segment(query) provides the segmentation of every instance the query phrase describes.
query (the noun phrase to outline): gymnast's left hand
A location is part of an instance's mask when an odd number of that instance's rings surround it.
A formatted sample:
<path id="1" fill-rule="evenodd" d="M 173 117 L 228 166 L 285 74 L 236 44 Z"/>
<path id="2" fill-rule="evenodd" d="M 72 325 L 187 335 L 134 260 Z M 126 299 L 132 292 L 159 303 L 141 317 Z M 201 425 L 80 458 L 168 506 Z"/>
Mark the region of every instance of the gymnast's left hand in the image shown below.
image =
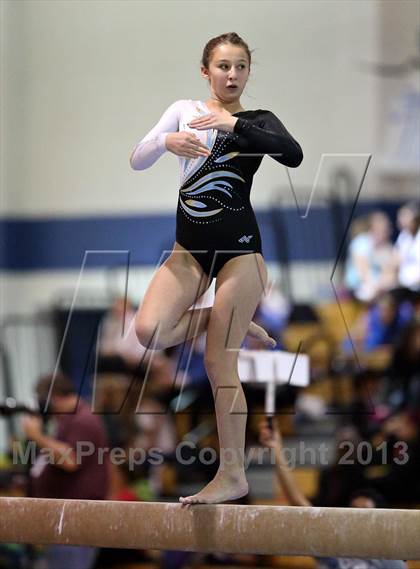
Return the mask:
<path id="1" fill-rule="evenodd" d="M 194 119 L 187 123 L 189 127 L 195 129 L 200 130 L 215 129 L 229 132 L 233 132 L 234 126 L 238 118 L 233 116 L 226 109 L 222 109 L 219 111 L 213 111 L 202 116 Z"/>

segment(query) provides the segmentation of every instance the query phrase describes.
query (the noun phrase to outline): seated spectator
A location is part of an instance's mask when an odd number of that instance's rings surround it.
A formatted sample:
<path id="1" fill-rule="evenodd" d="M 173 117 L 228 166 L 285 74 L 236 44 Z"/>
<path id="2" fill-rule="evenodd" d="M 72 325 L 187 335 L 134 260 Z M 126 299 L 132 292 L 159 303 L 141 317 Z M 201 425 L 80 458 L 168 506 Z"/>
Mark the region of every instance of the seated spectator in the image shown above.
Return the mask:
<path id="1" fill-rule="evenodd" d="M 261 422 L 260 427 L 260 440 L 262 444 L 267 446 L 275 451 L 276 465 L 275 463 L 276 475 L 290 505 L 311 507 L 312 504 L 300 490 L 296 483 L 292 472 L 283 455 L 283 445 L 281 435 L 275 421 L 273 424 L 273 432 L 269 429 L 267 420 Z M 406 565 L 403 560 L 394 561 L 382 559 L 368 559 L 336 557 L 322 557 L 316 556 L 317 565 L 318 569 L 406 569 Z M 375 489 L 367 488 L 361 488 L 353 491 L 348 497 L 346 505 L 350 507 L 361 508 L 383 507 L 387 504 L 384 499 Z"/>
<path id="2" fill-rule="evenodd" d="M 398 303 L 395 295 L 390 292 L 386 292 L 381 294 L 376 302 L 371 304 L 366 312 L 360 315 L 353 326 L 350 331 L 350 337 L 346 337 L 343 342 L 342 347 L 344 352 L 350 353 L 353 345 L 356 350 L 368 352 L 384 346 L 390 346 L 396 342 L 403 329 L 411 320 L 413 313 L 413 306 L 408 302 L 404 302 Z"/>
<path id="3" fill-rule="evenodd" d="M 107 429 L 112 448 L 122 448 L 128 453 L 130 449 L 138 449 L 147 454 L 151 449 L 155 449 L 159 456 L 163 458 L 173 456 L 177 442 L 174 416 L 166 404 L 155 397 L 155 389 L 153 378 L 145 384 L 145 375 L 140 374 L 135 377 L 126 376 L 119 374 L 100 374 L 96 382 L 95 405 L 95 412 L 100 414 Z M 156 494 L 161 491 L 163 469 L 161 464 L 152 464 L 150 470 L 150 482 Z M 111 465 L 111 492 L 115 492 L 115 485 L 119 484 L 121 473 L 116 470 L 115 465 Z"/>
<path id="4" fill-rule="evenodd" d="M 174 417 L 167 404 L 162 403 L 155 395 L 154 388 L 149 391 L 149 381 L 145 385 L 146 375 L 135 380 L 128 391 L 122 412 L 130 422 L 129 426 L 134 425 L 134 430 L 125 446 L 131 446 L 145 453 L 153 450 L 162 458 L 173 456 L 176 448 L 177 438 Z M 150 465 L 150 480 L 153 490 L 158 494 L 162 489 L 162 477 L 164 470 L 162 462 Z"/>
<path id="5" fill-rule="evenodd" d="M 42 377 L 35 387 L 42 412 L 48 401 L 48 412 L 53 433 L 45 434 L 42 419 L 34 416 L 25 416 L 22 421 L 23 430 L 28 441 L 36 444 L 40 452 L 31 470 L 30 494 L 35 497 L 49 498 L 94 499 L 98 500 L 105 499 L 108 487 L 109 465 L 106 455 L 101 458 L 100 451 L 108 446 L 104 427 L 100 417 L 92 413 L 88 404 L 80 398 L 76 392 L 72 381 L 66 375 L 59 374 Z M 86 547 L 59 545 L 48 545 L 44 551 L 48 569 L 88 569 L 93 567 L 98 550 L 93 547 Z M 78 444 L 90 445 L 92 452 L 88 455 L 82 455 Z"/>
<path id="6" fill-rule="evenodd" d="M 119 447 L 115 447 L 116 453 L 110 457 L 112 465 L 111 483 L 109 489 L 108 499 L 122 501 L 157 501 L 158 495 L 153 487 L 151 475 L 153 467 L 153 462 L 160 459 L 159 455 L 150 455 L 145 447 L 139 446 L 139 441 L 135 433 L 130 437 L 128 437 Z"/>
<path id="7" fill-rule="evenodd" d="M 134 373 L 140 364 L 144 369 L 148 368 L 153 375 L 159 377 L 159 382 L 170 385 L 172 381 L 173 367 L 171 362 L 163 350 L 148 350 L 141 345 L 135 332 L 134 319 L 136 311 L 130 302 L 124 297 L 117 297 L 109 310 L 104 316 L 101 322 L 98 355 L 98 372 Z"/>
<path id="8" fill-rule="evenodd" d="M 414 411 L 402 410 L 389 418 L 384 422 L 374 440 L 374 445 L 377 449 L 385 441 L 387 446 L 387 471 L 381 476 L 370 479 L 371 485 L 384 495 L 392 505 L 401 506 L 408 506 L 420 500 L 420 481 L 419 477 L 420 467 L 420 432 L 418 418 Z"/>
<path id="9" fill-rule="evenodd" d="M 267 330 L 268 334 L 274 338 L 279 344 L 282 331 L 286 325 L 291 308 L 289 300 L 284 296 L 279 288 L 273 285 L 268 292 L 262 298 L 258 306 L 254 317 L 254 321 Z M 278 344 L 275 349 L 281 349 Z M 266 345 L 263 349 L 267 349 Z"/>
<path id="10" fill-rule="evenodd" d="M 172 414 L 161 404 L 148 394 L 144 388 L 144 377 L 132 378 L 119 374 L 101 374 L 97 377 L 95 397 L 95 412 L 100 414 L 107 429 L 111 448 L 119 452 L 122 448 L 124 458 L 133 456 L 132 464 L 128 458 L 115 465 L 111 460 L 109 499 L 116 499 L 140 499 L 152 499 L 161 489 L 161 475 L 163 470 L 160 464 L 149 464 L 148 453 L 151 449 L 155 449 L 162 461 L 166 455 L 172 455 L 176 444 L 176 435 Z M 135 481 L 135 489 L 131 486 Z M 137 498 L 132 496 L 137 492 Z"/>
<path id="11" fill-rule="evenodd" d="M 97 376 L 95 384 L 95 392 L 93 400 L 93 409 L 102 419 L 106 429 L 107 435 L 111 448 L 119 447 L 123 447 L 126 443 L 137 431 L 136 421 L 132 410 L 128 411 L 126 403 L 130 388 L 133 379 L 127 375 L 111 373 L 102 373 Z"/>
<path id="12" fill-rule="evenodd" d="M 196 337 L 188 340 L 183 343 L 178 345 L 174 350 L 173 357 L 176 362 L 179 373 L 181 370 L 183 374 L 179 374 L 181 381 L 177 381 L 177 386 L 193 386 L 200 387 L 209 383 L 204 363 L 204 355 L 206 344 L 206 332 Z"/>
<path id="13" fill-rule="evenodd" d="M 408 292 L 420 292 L 420 207 L 418 203 L 410 202 L 399 208 L 397 216 L 397 224 L 400 230 L 399 234 L 396 241 L 394 251 L 394 261 L 397 274 L 398 285 Z"/>
<path id="14" fill-rule="evenodd" d="M 125 460 L 120 457 L 117 462 L 119 464 L 114 464 L 112 487 L 109 496 L 109 500 L 124 501 L 156 501 L 158 497 L 153 491 L 148 476 L 148 465 L 146 461 L 142 464 L 137 463 L 136 465 L 130 464 L 129 453 L 129 448 L 132 447 L 132 441 L 127 440 L 127 445 L 123 447 L 125 454 Z M 146 563 L 151 564 L 154 558 L 159 559 L 160 553 L 156 550 L 101 548 L 99 554 L 95 568 L 102 569 L 111 568 L 115 569 L 128 566 L 132 567 L 142 566 Z"/>
<path id="15" fill-rule="evenodd" d="M 377 432 L 382 422 L 390 415 L 390 411 L 388 407 L 383 401 L 384 389 L 382 371 L 367 368 L 353 374 L 353 397 L 348 406 L 349 416 L 351 422 L 357 428 L 364 440 L 369 439 Z"/>
<path id="16" fill-rule="evenodd" d="M 177 392 L 180 398 L 177 407 L 182 412 L 188 408 L 189 429 L 194 429 L 203 421 L 214 413 L 214 403 L 212 387 L 208 378 L 204 362 L 204 356 L 206 341 L 206 332 L 197 337 L 189 340 L 182 344 L 177 346 L 173 356 L 177 363 L 178 369 L 178 375 L 181 382 L 177 382 Z"/>
<path id="17" fill-rule="evenodd" d="M 394 283 L 391 267 L 393 251 L 390 239 L 391 231 L 391 225 L 387 215 L 379 211 L 371 214 L 368 221 L 368 230 L 360 233 L 354 237 L 349 246 L 347 263 L 345 275 L 345 283 L 356 299 L 366 303 L 375 299 L 378 294 L 393 287 Z"/>
<path id="18" fill-rule="evenodd" d="M 335 440 L 335 456 L 333 464 L 323 469 L 320 474 L 319 486 L 317 495 L 312 499 L 315 506 L 339 507 L 343 507 L 348 503 L 349 497 L 354 490 L 365 484 L 363 466 L 355 459 L 357 447 L 361 440 L 360 432 L 352 425 L 344 425 L 336 431 Z M 346 456 L 346 461 L 341 460 Z"/>
<path id="19" fill-rule="evenodd" d="M 350 241 L 347 252 L 344 271 L 344 284 L 348 290 L 353 291 L 357 288 L 360 282 L 360 271 L 358 265 L 359 256 L 364 256 L 369 246 L 369 237 L 368 233 L 369 225 L 367 216 L 361 216 L 354 219 L 351 224 L 349 231 Z"/>
<path id="20" fill-rule="evenodd" d="M 397 410 L 403 408 L 420 409 L 420 320 L 412 320 L 403 330 L 397 343 L 394 347 L 390 365 L 385 375 L 386 379 L 386 398 L 385 403 L 392 409 Z"/>

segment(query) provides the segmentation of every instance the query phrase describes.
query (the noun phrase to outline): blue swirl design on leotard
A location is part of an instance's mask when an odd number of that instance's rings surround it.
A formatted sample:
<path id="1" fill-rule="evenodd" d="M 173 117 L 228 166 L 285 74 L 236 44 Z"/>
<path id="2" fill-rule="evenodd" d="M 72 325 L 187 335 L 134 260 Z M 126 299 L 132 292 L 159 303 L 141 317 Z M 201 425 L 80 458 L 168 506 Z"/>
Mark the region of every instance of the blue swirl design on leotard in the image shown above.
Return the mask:
<path id="1" fill-rule="evenodd" d="M 245 180 L 238 169 L 232 163 L 226 164 L 240 154 L 236 149 L 232 150 L 231 143 L 238 138 L 234 134 L 211 129 L 207 131 L 206 145 L 211 151 L 211 156 L 203 157 L 186 161 L 182 178 L 182 183 L 179 196 L 179 205 L 192 223 L 209 223 L 222 220 L 222 216 L 217 216 L 225 210 L 234 211 L 240 211 L 244 209 L 242 192 L 238 190 L 238 185 L 246 184 Z M 209 217 L 212 221 L 198 221 Z M 194 199 L 199 195 L 201 200 Z M 221 170 L 221 164 L 226 165 Z M 215 203 L 220 207 L 215 208 Z M 192 183 L 188 183 L 192 180 L 196 180 Z"/>
<path id="2" fill-rule="evenodd" d="M 224 201 L 216 200 L 223 206 L 216 209 L 207 209 L 204 211 L 197 211 L 188 206 L 196 207 L 200 209 L 207 208 L 206 203 L 196 200 L 188 199 L 184 199 L 184 196 L 195 196 L 200 195 L 204 198 L 212 197 L 210 193 L 218 192 L 227 196 L 232 200 L 235 192 L 232 185 L 225 178 L 232 178 L 244 183 L 244 178 L 236 173 L 225 170 L 218 170 L 200 178 L 198 181 L 187 187 L 180 190 L 180 205 L 190 216 L 200 218 L 213 216 L 221 212 L 225 209 Z M 226 203 L 226 207 L 231 210 L 243 208 L 234 208 Z"/>

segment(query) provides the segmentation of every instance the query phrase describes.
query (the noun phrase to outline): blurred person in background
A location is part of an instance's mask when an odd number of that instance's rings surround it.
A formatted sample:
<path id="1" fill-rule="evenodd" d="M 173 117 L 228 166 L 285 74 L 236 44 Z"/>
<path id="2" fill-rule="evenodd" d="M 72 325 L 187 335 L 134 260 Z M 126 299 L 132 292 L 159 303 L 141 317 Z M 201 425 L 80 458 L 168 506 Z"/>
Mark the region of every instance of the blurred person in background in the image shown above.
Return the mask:
<path id="1" fill-rule="evenodd" d="M 349 498 L 354 490 L 364 485 L 365 481 L 362 465 L 355 459 L 357 446 L 359 445 L 362 439 L 359 431 L 353 424 L 347 424 L 338 428 L 335 433 L 334 463 L 322 469 L 320 473 L 318 492 L 313 498 L 313 503 L 315 506 L 338 507 L 343 507 L 348 504 Z M 344 456 L 349 460 L 343 461 Z"/>
<path id="2" fill-rule="evenodd" d="M 350 334 L 342 341 L 342 348 L 345 353 L 351 353 L 353 348 L 360 352 L 369 352 L 378 348 L 389 347 L 389 350 L 396 341 L 397 342 L 403 329 L 411 320 L 413 316 L 413 307 L 411 303 L 407 301 L 399 302 L 397 295 L 392 292 L 384 292 L 379 295 L 376 301 L 371 303 L 367 309 L 357 319 L 350 330 Z"/>
<path id="3" fill-rule="evenodd" d="M 135 440 L 127 437 L 118 449 L 122 451 L 112 466 L 114 471 L 109 491 L 108 499 L 118 501 L 158 501 L 158 496 L 153 490 L 150 478 L 150 466 L 149 457 L 141 453 L 141 448 L 130 457 L 130 453 L 136 445 Z M 150 563 L 155 559 L 159 559 L 161 554 L 158 550 L 138 549 L 124 549 L 101 547 L 94 569 L 117 568 L 129 566 L 137 567 L 141 563 Z"/>
<path id="4" fill-rule="evenodd" d="M 390 364 L 385 373 L 385 402 L 391 410 L 396 411 L 402 408 L 406 408 L 416 412 L 420 407 L 420 320 L 414 319 L 403 330 L 396 345 L 394 346 Z"/>
<path id="5" fill-rule="evenodd" d="M 136 312 L 129 299 L 122 296 L 115 298 L 109 309 L 104 315 L 101 321 L 100 328 L 99 345 L 98 350 L 100 371 L 129 372 L 133 371 L 139 364 L 145 356 L 146 350 L 138 341 L 137 337 L 131 325 Z"/>
<path id="6" fill-rule="evenodd" d="M 267 330 L 268 334 L 276 340 L 278 344 L 273 348 L 281 349 L 280 344 L 282 332 L 287 324 L 288 318 L 292 307 L 290 300 L 285 297 L 279 287 L 272 285 L 269 290 L 262 298 L 256 310 L 255 318 L 260 326 Z M 260 341 L 261 349 L 267 349 L 266 345 L 264 346 Z M 250 339 L 247 336 L 246 341 Z"/>
<path id="7" fill-rule="evenodd" d="M 138 434 L 132 441 L 134 448 L 141 448 L 146 453 L 152 451 L 157 452 L 159 457 L 162 457 L 162 463 L 165 458 L 170 459 L 175 455 L 177 441 L 177 437 L 173 414 L 157 400 L 151 397 L 143 398 L 139 410 L 135 415 L 138 427 Z M 163 464 L 153 464 L 150 468 L 150 481 L 153 491 L 158 494 L 163 490 L 162 486 Z"/>
<path id="8" fill-rule="evenodd" d="M 352 221 L 349 231 L 350 237 L 350 241 L 347 252 L 347 256 L 345 261 L 344 276 L 344 283 L 347 289 L 353 293 L 356 290 L 360 283 L 360 258 L 363 258 L 369 246 L 369 237 L 368 233 L 369 225 L 367 216 L 359 216 Z M 362 262 L 362 270 L 363 268 L 363 260 Z"/>
<path id="9" fill-rule="evenodd" d="M 177 440 L 173 415 L 167 407 L 154 397 L 156 391 L 152 381 L 145 384 L 146 373 L 133 376 L 125 376 L 121 374 L 100 374 L 96 381 L 95 412 L 99 413 L 106 427 L 112 448 L 123 448 L 127 454 L 130 449 L 146 454 L 152 449 L 156 449 L 160 457 L 172 456 L 175 450 Z M 152 465 L 149 472 L 151 489 L 158 494 L 161 489 L 161 464 Z M 111 464 L 111 480 L 110 493 L 114 493 L 121 483 L 121 469 Z"/>
<path id="10" fill-rule="evenodd" d="M 96 376 L 94 398 L 94 412 L 100 416 L 105 426 L 108 440 L 110 444 L 111 448 L 118 447 L 122 447 L 129 438 L 131 438 L 136 431 L 136 425 L 134 414 L 127 413 L 127 405 L 124 404 L 126 400 L 130 387 L 131 380 L 130 376 L 118 373 L 101 373 Z"/>
<path id="11" fill-rule="evenodd" d="M 296 482 L 291 469 L 284 457 L 282 436 L 274 420 L 272 432 L 266 419 L 260 423 L 260 443 L 274 450 L 276 475 L 289 504 L 295 506 L 313 507 L 313 505 L 300 490 Z M 407 565 L 403 560 L 366 559 L 342 557 L 323 557 L 315 556 L 318 569 L 406 569 Z M 363 486 L 352 491 L 343 505 L 355 508 L 365 508 L 386 507 L 386 502 L 382 495 L 373 488 Z"/>
<path id="12" fill-rule="evenodd" d="M 48 433 L 44 432 L 43 420 L 34 416 L 25 416 L 22 420 L 22 427 L 27 440 L 36 444 L 39 452 L 37 458 L 30 471 L 30 495 L 34 497 L 99 500 L 105 499 L 108 491 L 109 465 L 106 453 L 101 459 L 99 449 L 108 447 L 105 429 L 100 417 L 92 413 L 90 407 L 76 392 L 72 380 L 63 374 L 43 376 L 35 386 L 41 412 L 48 412 Z M 45 558 L 48 569 L 89 569 L 94 566 L 98 551 L 95 547 L 57 545 L 47 545 L 45 549 Z M 78 444 L 88 444 L 92 450 L 89 456 L 82 456 L 77 450 Z"/>
<path id="13" fill-rule="evenodd" d="M 115 460 L 110 460 L 110 480 L 107 498 L 111 500 L 124 501 L 158 501 L 162 484 L 161 480 L 162 466 L 166 454 L 172 454 L 175 446 L 175 436 L 172 416 L 151 394 L 143 391 L 146 369 L 140 368 L 136 374 L 106 373 L 97 375 L 95 387 L 95 411 L 102 418 L 107 429 L 111 448 L 115 453 Z M 151 550 L 101 548 L 95 567 L 119 567 L 123 565 L 151 562 L 159 553 Z M 150 454 L 151 449 L 156 449 L 156 454 Z"/>
<path id="14" fill-rule="evenodd" d="M 181 400 L 182 408 L 187 405 L 189 409 L 189 425 L 192 430 L 214 415 L 213 404 L 213 392 L 209 382 L 204 362 L 204 357 L 206 342 L 206 332 L 192 339 L 191 339 L 176 347 L 175 356 L 177 360 L 179 377 L 183 386 Z"/>
<path id="15" fill-rule="evenodd" d="M 349 246 L 348 257 L 345 276 L 345 281 L 349 289 L 357 300 L 364 302 L 369 302 L 375 299 L 381 292 L 391 289 L 395 283 L 392 271 L 392 262 L 393 250 L 390 238 L 392 229 L 390 221 L 387 215 L 379 210 L 369 215 L 366 232 L 359 223 L 354 230 L 360 231 L 353 239 Z"/>
<path id="16" fill-rule="evenodd" d="M 394 266 L 396 273 L 398 284 L 401 289 L 401 293 L 405 296 L 411 297 L 413 292 L 420 294 L 420 203 L 410 202 L 401 207 L 398 211 L 397 216 L 397 225 L 400 231 L 395 243 L 394 252 Z"/>
<path id="17" fill-rule="evenodd" d="M 378 430 L 381 424 L 390 414 L 389 408 L 384 402 L 384 383 L 381 370 L 366 367 L 359 370 L 352 375 L 353 392 L 351 400 L 348 405 L 349 418 L 351 422 L 359 431 L 363 440 L 370 439 Z"/>
<path id="18" fill-rule="evenodd" d="M 135 331 L 134 322 L 136 311 L 130 300 L 123 296 L 116 297 L 110 308 L 101 321 L 98 354 L 98 372 L 134 373 L 139 366 L 143 367 L 150 366 L 149 371 L 153 374 L 154 382 L 158 382 L 160 385 L 171 386 L 173 379 L 173 363 L 166 355 L 164 350 L 148 350 L 140 344 Z"/>
<path id="19" fill-rule="evenodd" d="M 372 445 L 376 448 L 385 442 L 387 451 L 386 455 L 387 459 L 383 473 L 379 476 L 371 477 L 370 481 L 371 485 L 381 492 L 392 505 L 406 507 L 420 500 L 420 438 L 419 417 L 415 410 L 403 409 L 385 420 L 376 435 L 372 439 Z"/>

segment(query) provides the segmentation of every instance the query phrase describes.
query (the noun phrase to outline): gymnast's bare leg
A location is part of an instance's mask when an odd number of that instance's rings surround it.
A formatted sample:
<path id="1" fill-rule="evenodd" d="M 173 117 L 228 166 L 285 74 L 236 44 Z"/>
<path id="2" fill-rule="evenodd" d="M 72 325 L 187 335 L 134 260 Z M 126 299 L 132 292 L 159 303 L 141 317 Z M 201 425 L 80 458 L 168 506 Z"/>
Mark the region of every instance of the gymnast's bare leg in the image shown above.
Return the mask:
<path id="1" fill-rule="evenodd" d="M 218 503 L 239 498 L 249 493 L 244 467 L 244 451 L 247 416 L 247 404 L 237 369 L 238 351 L 266 286 L 267 278 L 267 271 L 263 257 L 259 252 L 231 258 L 217 274 L 215 299 L 210 315 L 207 331 L 205 362 L 207 373 L 211 383 L 215 404 L 219 441 L 220 461 L 218 471 L 214 479 L 195 495 L 179 498 L 184 507 L 199 503 Z"/>
<path id="2" fill-rule="evenodd" d="M 191 308 L 205 292 L 211 284 L 203 273 L 201 266 L 190 253 L 175 241 L 174 248 L 171 254 L 159 268 L 154 275 L 145 294 L 135 320 L 136 333 L 141 344 L 145 347 L 151 349 L 162 349 L 179 344 L 202 333 L 207 330 L 212 307 L 206 308 Z M 247 326 L 247 333 L 264 341 L 267 347 L 272 347 L 277 343 L 262 327 L 251 321 Z M 248 259 L 253 255 L 246 255 Z"/>

